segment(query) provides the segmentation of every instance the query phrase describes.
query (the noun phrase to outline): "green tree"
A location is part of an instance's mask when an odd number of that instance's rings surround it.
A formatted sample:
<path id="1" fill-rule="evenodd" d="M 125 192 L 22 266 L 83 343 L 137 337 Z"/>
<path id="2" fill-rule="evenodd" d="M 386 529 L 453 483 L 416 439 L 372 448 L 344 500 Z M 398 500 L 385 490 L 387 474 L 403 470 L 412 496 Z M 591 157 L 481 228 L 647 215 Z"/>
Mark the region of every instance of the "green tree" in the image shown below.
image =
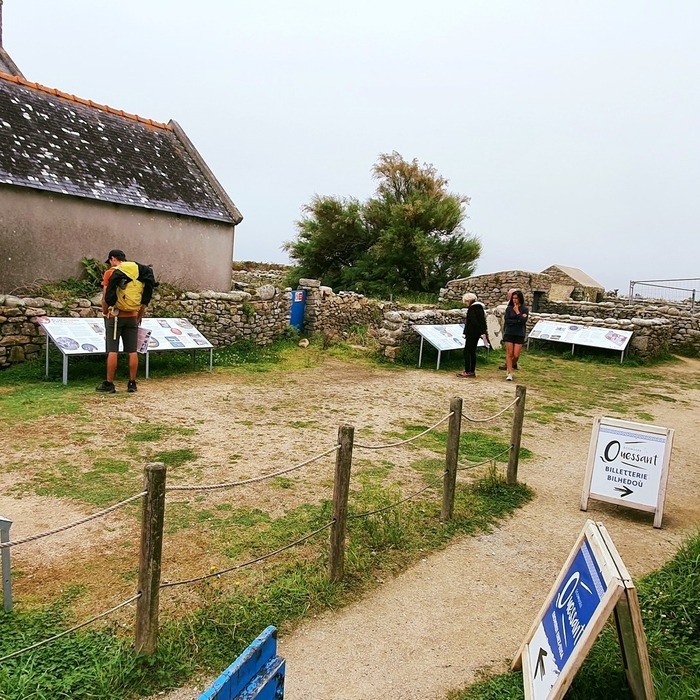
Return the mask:
<path id="1" fill-rule="evenodd" d="M 294 276 L 319 278 L 328 286 L 380 296 L 410 292 L 436 292 L 450 279 L 472 275 L 481 250 L 479 240 L 463 231 L 469 197 L 448 193 L 448 182 L 429 164 L 420 165 L 416 159 L 409 162 L 394 152 L 381 155 L 371 171 L 378 183 L 375 195 L 363 203 L 356 199 L 316 196 L 303 209 L 303 218 L 296 223 L 298 237 L 284 246 L 295 263 Z"/>

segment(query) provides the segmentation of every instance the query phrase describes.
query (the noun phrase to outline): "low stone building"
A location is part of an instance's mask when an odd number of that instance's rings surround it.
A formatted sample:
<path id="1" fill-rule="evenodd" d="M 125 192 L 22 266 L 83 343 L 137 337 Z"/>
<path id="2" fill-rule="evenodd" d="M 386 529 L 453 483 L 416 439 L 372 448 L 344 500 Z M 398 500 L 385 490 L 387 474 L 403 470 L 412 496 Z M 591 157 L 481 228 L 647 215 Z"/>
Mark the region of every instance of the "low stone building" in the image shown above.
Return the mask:
<path id="1" fill-rule="evenodd" d="M 601 301 L 605 292 L 604 287 L 598 283 L 585 273 L 577 268 L 560 265 L 552 265 L 540 273 L 518 270 L 503 271 L 453 280 L 447 283 L 446 287 L 440 290 L 440 302 L 460 301 L 464 293 L 468 291 L 475 293 L 488 309 L 505 303 L 507 291 L 511 288 L 517 288 L 523 292 L 526 304 L 535 312 L 539 310 L 544 300 L 564 301 L 570 299 L 581 301 Z"/>

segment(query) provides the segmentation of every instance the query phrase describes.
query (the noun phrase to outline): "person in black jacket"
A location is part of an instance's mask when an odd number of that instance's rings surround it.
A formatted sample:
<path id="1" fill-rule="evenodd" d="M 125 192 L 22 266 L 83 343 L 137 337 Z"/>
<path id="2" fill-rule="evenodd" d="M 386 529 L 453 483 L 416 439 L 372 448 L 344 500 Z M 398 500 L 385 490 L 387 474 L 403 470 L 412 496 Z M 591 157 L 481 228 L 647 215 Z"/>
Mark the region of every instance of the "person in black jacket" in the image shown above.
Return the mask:
<path id="1" fill-rule="evenodd" d="M 465 342 L 464 353 L 465 371 L 457 373 L 457 377 L 472 378 L 476 376 L 475 372 L 476 362 L 476 348 L 481 337 L 488 346 L 486 318 L 485 309 L 482 303 L 477 300 L 476 294 L 469 292 L 464 294 L 463 299 L 463 303 L 468 307 L 464 330 Z"/>
<path id="2" fill-rule="evenodd" d="M 525 339 L 526 331 L 526 324 L 529 313 L 528 309 L 524 304 L 524 296 L 520 290 L 515 290 L 511 298 L 512 304 L 507 307 L 505 312 L 504 333 L 503 338 L 506 348 L 506 365 L 507 373 L 506 380 L 513 381 L 512 372 L 514 367 L 517 367 L 518 360 Z"/>

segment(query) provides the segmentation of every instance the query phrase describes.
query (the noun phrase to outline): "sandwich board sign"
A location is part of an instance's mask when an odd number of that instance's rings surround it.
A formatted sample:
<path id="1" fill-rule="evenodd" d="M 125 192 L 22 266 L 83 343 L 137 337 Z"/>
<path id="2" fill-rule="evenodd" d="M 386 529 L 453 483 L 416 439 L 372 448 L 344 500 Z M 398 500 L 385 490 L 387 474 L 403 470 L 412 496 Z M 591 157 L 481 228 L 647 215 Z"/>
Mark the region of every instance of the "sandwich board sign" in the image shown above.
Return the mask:
<path id="1" fill-rule="evenodd" d="M 525 700 L 561 700 L 610 615 L 614 613 L 627 679 L 636 700 L 654 700 L 654 691 L 636 588 L 603 524 L 588 520 L 512 664 L 513 671 L 522 669 Z"/>
<path id="2" fill-rule="evenodd" d="M 599 417 L 594 422 L 581 500 L 581 510 L 587 511 L 589 497 L 610 503 L 623 505 L 655 514 L 653 527 L 661 528 L 674 430 L 662 427 Z"/>

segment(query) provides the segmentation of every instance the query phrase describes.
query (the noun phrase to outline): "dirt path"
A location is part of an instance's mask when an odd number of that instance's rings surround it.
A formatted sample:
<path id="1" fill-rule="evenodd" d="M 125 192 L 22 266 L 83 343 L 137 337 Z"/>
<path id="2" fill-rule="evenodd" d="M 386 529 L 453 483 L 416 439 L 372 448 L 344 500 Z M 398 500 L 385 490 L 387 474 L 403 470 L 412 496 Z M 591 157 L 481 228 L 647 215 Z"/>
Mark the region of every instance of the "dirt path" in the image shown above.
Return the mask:
<path id="1" fill-rule="evenodd" d="M 663 530 L 652 529 L 650 515 L 591 501 L 588 514 L 578 510 L 593 415 L 572 415 L 547 425 L 526 422 L 523 443 L 535 456 L 521 464 L 520 478 L 534 488 L 537 497 L 492 533 L 459 541 L 443 551 L 430 556 L 354 605 L 306 621 L 292 633 L 280 635 L 281 654 L 287 659 L 286 700 L 444 699 L 447 691 L 473 681 L 480 670 L 505 671 L 587 517 L 603 521 L 634 578 L 658 567 L 673 554 L 685 535 L 700 524 L 700 441 L 696 441 L 700 389 L 675 390 L 677 376 L 695 376 L 694 387 L 700 387 L 700 361 L 688 361 L 660 369 L 676 402 L 671 403 L 652 398 L 644 408 L 656 424 L 676 428 Z M 347 421 L 356 425 L 356 440 L 376 443 L 408 424 L 430 425 L 446 414 L 451 396 L 461 394 L 467 415 L 488 416 L 512 400 L 514 389 L 496 369 L 486 372 L 475 382 L 456 379 L 452 373 L 360 367 L 328 359 L 323 364 L 277 378 L 273 375 L 199 375 L 183 395 L 178 377 L 144 382 L 138 394 L 128 397 L 123 427 L 109 425 L 109 398 L 95 397 L 91 412 L 94 424 L 106 426 L 76 439 L 74 420 L 70 416 L 33 424 L 25 436 L 20 428 L 5 436 L 0 459 L 0 486 L 27 477 L 11 465 L 42 460 L 44 446 L 32 444 L 31 435 L 52 434 L 54 459 L 69 454 L 74 461 L 106 449 L 140 421 L 154 419 L 192 427 L 193 437 L 175 436 L 172 447 L 196 447 L 206 482 L 250 476 L 250 462 L 254 461 L 269 473 L 334 442 L 338 424 Z M 44 540 L 18 551 L 18 561 L 28 572 L 25 582 L 42 573 L 39 564 L 77 547 L 113 547 L 120 537 L 136 528 L 128 518 L 107 528 L 92 525 L 89 532 L 67 531 L 49 546 Z M 13 513 L 13 538 L 42 531 L 85 514 L 71 502 L 25 495 L 18 499 L 0 493 L 0 513 Z M 208 678 L 195 685 L 156 697 L 167 700 L 196 699 Z M 288 498 L 318 497 L 312 486 L 299 486 Z M 310 483 L 323 471 L 314 468 L 306 475 Z M 537 390 L 528 389 L 528 401 L 538 402 Z M 527 368 L 516 379 L 528 385 Z M 174 472 L 173 481 L 192 477 Z M 179 565 L 186 565 L 186 548 Z"/>

